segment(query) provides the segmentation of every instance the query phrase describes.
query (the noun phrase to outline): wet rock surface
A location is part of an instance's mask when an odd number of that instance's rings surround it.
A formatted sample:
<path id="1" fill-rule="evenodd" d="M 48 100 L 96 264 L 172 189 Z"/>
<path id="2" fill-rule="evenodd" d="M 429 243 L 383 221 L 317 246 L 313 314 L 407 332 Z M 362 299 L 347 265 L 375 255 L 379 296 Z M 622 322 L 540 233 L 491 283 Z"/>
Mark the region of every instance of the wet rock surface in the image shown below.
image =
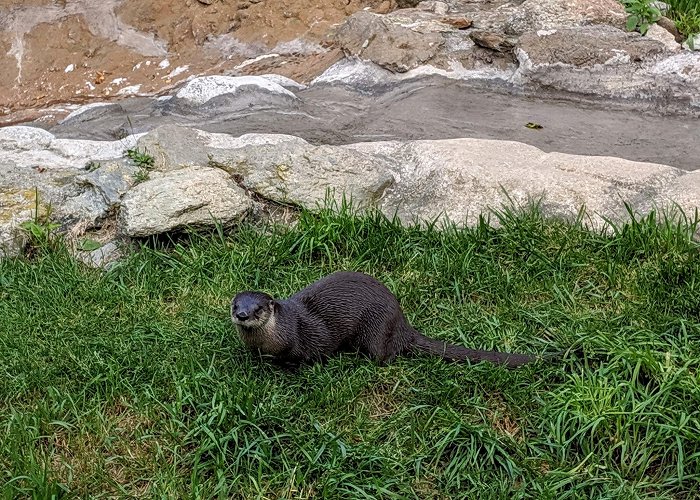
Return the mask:
<path id="1" fill-rule="evenodd" d="M 550 98 L 535 99 L 528 95 L 513 95 L 512 89 L 494 81 L 483 85 L 435 76 L 423 76 L 392 80 L 392 73 L 379 67 L 357 62 L 339 66 L 327 74 L 330 83 L 320 82 L 302 89 L 286 86 L 295 97 L 265 92 L 254 86 L 241 86 L 236 93 L 219 96 L 206 105 L 193 108 L 174 99 L 159 101 L 144 99 L 126 101 L 101 107 L 92 107 L 48 129 L 59 137 L 111 140 L 123 134 L 145 132 L 168 124 L 190 126 L 207 131 L 238 135 L 249 133 L 269 133 L 295 135 L 317 145 L 389 140 L 443 139 L 465 137 L 519 141 L 535 146 L 543 150 L 585 155 L 617 156 L 631 160 L 664 163 L 685 169 L 699 168 L 700 147 L 695 121 L 683 116 L 661 116 L 627 108 L 626 104 L 617 100 L 573 106 L 565 100 Z M 162 137 L 168 147 L 153 150 L 153 156 L 186 154 L 193 149 L 189 139 L 177 144 Z M 529 122 L 540 124 L 543 129 L 533 130 L 524 126 Z"/>

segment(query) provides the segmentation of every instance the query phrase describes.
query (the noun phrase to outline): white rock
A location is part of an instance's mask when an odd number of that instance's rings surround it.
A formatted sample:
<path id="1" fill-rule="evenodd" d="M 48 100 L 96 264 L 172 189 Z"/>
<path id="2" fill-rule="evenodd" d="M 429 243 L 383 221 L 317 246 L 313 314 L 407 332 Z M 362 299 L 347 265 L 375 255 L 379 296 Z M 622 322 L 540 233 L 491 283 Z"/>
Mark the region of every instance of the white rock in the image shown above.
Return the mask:
<path id="1" fill-rule="evenodd" d="M 480 214 L 510 204 L 509 197 L 519 205 L 542 198 L 544 210 L 551 215 L 568 218 L 575 217 L 581 207 L 585 207 L 595 225 L 601 225 L 604 217 L 620 219 L 625 215 L 622 201 L 635 203 L 658 191 L 684 173 L 680 170 L 669 166 L 631 161 L 617 158 L 569 155 L 561 153 L 545 153 L 537 148 L 517 142 L 476 139 L 453 139 L 447 140 L 410 142 L 398 149 L 394 143 L 370 143 L 364 146 L 365 152 L 393 158 L 398 175 L 396 184 L 388 189 L 381 203 L 382 210 L 389 215 L 396 212 L 403 221 L 410 222 L 414 219 L 429 220 L 444 217 L 460 225 L 477 223 Z"/>
<path id="2" fill-rule="evenodd" d="M 188 167 L 183 169 L 165 173 L 154 172 L 151 179 L 137 185 L 128 192 L 122 201 L 119 219 L 123 232 L 129 236 L 136 237 L 157 234 L 190 226 L 213 226 L 217 221 L 227 225 L 243 217 L 252 206 L 252 201 L 227 173 L 216 168 L 200 167 Z"/>
<path id="3" fill-rule="evenodd" d="M 297 99 L 294 94 L 279 84 L 270 80 L 270 79 L 258 76 L 246 76 L 232 77 L 226 76 L 215 75 L 195 78 L 187 83 L 184 87 L 177 92 L 176 97 L 198 105 L 204 104 L 211 99 L 220 95 L 240 92 L 242 86 L 254 86 L 260 89 L 271 93 L 285 95 Z"/>
<path id="4" fill-rule="evenodd" d="M 185 72 L 189 69 L 189 65 L 185 65 L 183 66 L 179 66 L 172 70 L 169 74 L 162 78 L 173 78 Z"/>
<path id="5" fill-rule="evenodd" d="M 120 158 L 124 156 L 124 151 L 134 146 L 143 134 L 132 135 L 120 140 L 110 141 L 79 140 L 71 139 L 57 139 L 53 134 L 40 128 L 24 126 L 0 127 L 0 164 L 4 161 L 11 161 L 17 170 L 41 166 L 49 169 L 60 168 L 75 170 L 82 170 L 86 162 L 93 160 L 98 161 Z"/>
<path id="6" fill-rule="evenodd" d="M 137 94 L 140 90 L 142 85 L 140 84 L 124 87 L 117 92 L 117 95 L 128 95 Z"/>
<path id="7" fill-rule="evenodd" d="M 40 128 L 27 126 L 11 126 L 0 128 L 0 154 L 4 151 L 23 150 L 28 151 L 34 149 L 40 149 L 48 147 L 54 139 L 54 135 L 47 131 Z"/>
<path id="8" fill-rule="evenodd" d="M 113 240 L 95 250 L 87 252 L 82 251 L 75 254 L 77 258 L 88 266 L 96 268 L 103 268 L 108 267 L 108 265 L 116 260 L 121 256 L 120 253 L 119 248 Z"/>
<path id="9" fill-rule="evenodd" d="M 649 28 L 645 35 L 647 37 L 658 41 L 664 44 L 664 45 L 669 51 L 676 52 L 681 50 L 681 46 L 675 39 L 674 35 L 664 28 L 654 23 Z"/>
<path id="10" fill-rule="evenodd" d="M 306 85 L 301 84 L 290 78 L 281 75 L 275 74 L 265 74 L 260 76 L 272 82 L 280 85 L 283 87 L 288 88 L 303 89 L 307 88 Z"/>

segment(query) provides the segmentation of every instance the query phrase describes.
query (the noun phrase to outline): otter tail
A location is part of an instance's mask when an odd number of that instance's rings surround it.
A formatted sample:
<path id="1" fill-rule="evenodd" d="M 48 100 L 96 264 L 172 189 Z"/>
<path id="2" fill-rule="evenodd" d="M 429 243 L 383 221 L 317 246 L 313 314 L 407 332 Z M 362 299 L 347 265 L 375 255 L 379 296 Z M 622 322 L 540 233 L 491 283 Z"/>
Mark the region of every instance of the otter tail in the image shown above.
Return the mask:
<path id="1" fill-rule="evenodd" d="M 444 359 L 454 361 L 464 361 L 468 360 L 474 362 L 487 361 L 513 368 L 542 359 L 542 357 L 527 354 L 507 353 L 491 351 L 476 350 L 438 340 L 425 336 L 419 332 L 416 332 L 416 341 L 415 345 L 419 350 L 442 357 Z"/>

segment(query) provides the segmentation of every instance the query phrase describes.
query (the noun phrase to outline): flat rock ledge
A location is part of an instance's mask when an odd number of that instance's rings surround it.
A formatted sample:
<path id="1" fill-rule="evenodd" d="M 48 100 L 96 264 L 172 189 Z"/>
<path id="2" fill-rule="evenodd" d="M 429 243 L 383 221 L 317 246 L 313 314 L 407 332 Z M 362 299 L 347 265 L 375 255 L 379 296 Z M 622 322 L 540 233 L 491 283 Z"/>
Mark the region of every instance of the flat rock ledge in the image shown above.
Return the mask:
<path id="1" fill-rule="evenodd" d="M 60 141 L 43 131 L 26 127 L 5 128 L 0 135 L 0 244 L 4 255 L 16 255 L 27 240 L 20 223 L 33 218 L 37 193 L 42 204 L 51 203 L 54 217 L 65 233 L 75 237 L 109 228 L 116 240 L 150 236 L 191 227 L 238 224 L 261 204 L 280 204 L 317 210 L 329 195 L 337 201 L 348 196 L 356 207 L 377 208 L 390 217 L 397 215 L 404 224 L 444 219 L 461 226 L 478 223 L 480 215 L 508 206 L 521 207 L 537 201 L 547 216 L 573 219 L 585 208 L 586 221 L 592 228 L 605 228 L 606 220 L 623 221 L 628 218 L 625 202 L 641 215 L 653 209 L 680 209 L 690 216 L 700 207 L 700 172 L 688 172 L 669 166 L 614 158 L 547 153 L 535 147 L 515 142 L 474 139 L 369 142 L 338 146 L 315 146 L 293 135 L 249 134 L 237 137 L 168 124 L 143 135 L 126 138 L 120 145 L 107 141 Z M 123 152 L 129 147 L 152 156 L 155 161 L 145 181 Z M 105 252 L 101 250 L 87 260 L 99 262 Z"/>

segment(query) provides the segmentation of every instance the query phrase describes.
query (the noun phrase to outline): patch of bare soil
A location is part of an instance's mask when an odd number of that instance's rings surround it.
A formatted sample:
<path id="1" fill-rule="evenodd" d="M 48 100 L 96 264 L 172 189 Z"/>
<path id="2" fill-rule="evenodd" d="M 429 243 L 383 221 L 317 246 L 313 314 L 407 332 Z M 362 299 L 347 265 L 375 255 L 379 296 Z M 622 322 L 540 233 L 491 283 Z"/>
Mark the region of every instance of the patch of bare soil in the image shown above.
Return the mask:
<path id="1" fill-rule="evenodd" d="M 0 125 L 41 117 L 47 113 L 46 107 L 60 103 L 80 103 L 118 99 L 130 95 L 149 95 L 163 92 L 192 75 L 213 74 L 257 74 L 274 72 L 306 83 L 342 57 L 340 51 L 329 44 L 326 36 L 330 28 L 352 13 L 365 8 L 385 12 L 398 7 L 395 0 L 188 0 L 181 1 L 161 0 L 0 0 L 0 65 Z"/>

